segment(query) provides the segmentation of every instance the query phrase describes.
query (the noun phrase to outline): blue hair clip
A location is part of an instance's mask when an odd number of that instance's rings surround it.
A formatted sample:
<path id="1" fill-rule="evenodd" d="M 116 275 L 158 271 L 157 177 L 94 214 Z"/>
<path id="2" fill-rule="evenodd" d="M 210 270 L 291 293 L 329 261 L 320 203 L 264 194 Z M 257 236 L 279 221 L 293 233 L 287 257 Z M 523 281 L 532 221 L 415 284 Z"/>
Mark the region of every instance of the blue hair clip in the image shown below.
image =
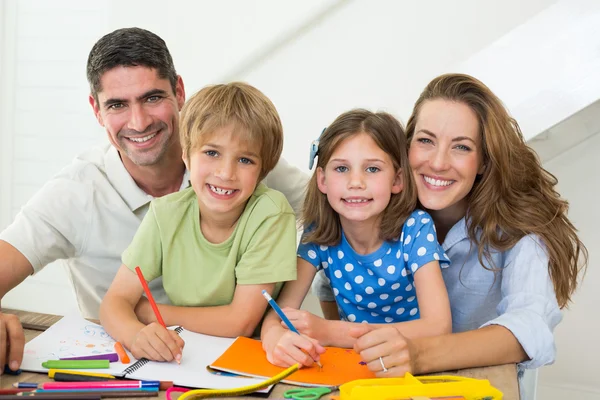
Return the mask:
<path id="1" fill-rule="evenodd" d="M 312 170 L 316 156 L 318 155 L 318 149 L 321 137 L 327 128 L 324 128 L 320 135 L 318 139 L 312 141 L 310 146 L 309 163 L 309 170 Z"/>

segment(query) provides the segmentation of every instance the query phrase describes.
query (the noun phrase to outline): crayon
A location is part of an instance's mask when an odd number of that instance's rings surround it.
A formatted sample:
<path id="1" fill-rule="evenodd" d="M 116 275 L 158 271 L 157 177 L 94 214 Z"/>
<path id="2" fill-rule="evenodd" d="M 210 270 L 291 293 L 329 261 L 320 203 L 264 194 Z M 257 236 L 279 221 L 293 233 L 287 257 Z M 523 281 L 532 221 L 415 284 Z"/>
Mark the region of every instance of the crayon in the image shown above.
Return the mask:
<path id="1" fill-rule="evenodd" d="M 130 363 L 130 359 L 127 354 L 127 353 L 124 348 L 120 342 L 115 342 L 114 347 L 114 348 L 118 355 L 121 361 L 121 363 L 125 364 L 129 364 Z"/>
<path id="2" fill-rule="evenodd" d="M 110 366 L 110 362 L 107 360 L 49 360 L 42 363 L 42 367 L 49 369 L 108 369 Z"/>
<path id="3" fill-rule="evenodd" d="M 101 354 L 85 356 L 71 357 L 60 358 L 60 360 L 107 360 L 110 362 L 117 362 L 119 359 L 119 355 L 116 353 L 104 353 L 106 354 Z"/>

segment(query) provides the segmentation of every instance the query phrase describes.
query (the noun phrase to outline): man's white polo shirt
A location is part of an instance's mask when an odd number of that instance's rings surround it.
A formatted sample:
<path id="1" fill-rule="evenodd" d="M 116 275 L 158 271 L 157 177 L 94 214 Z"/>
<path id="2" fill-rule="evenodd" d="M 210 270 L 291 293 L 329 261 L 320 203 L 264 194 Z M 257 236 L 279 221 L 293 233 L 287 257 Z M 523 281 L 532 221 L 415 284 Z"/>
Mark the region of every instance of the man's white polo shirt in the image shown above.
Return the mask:
<path id="1" fill-rule="evenodd" d="M 0 234 L 0 238 L 18 249 L 31 263 L 35 274 L 48 264 L 56 260 L 63 262 L 74 287 L 81 312 L 84 317 L 98 318 L 99 305 L 121 264 L 121 254 L 130 243 L 149 207 L 152 197 L 140 189 L 124 167 L 117 151 L 112 145 L 90 149 L 78 157 L 45 185 L 22 209 L 13 223 Z M 150 287 L 157 302 L 169 304 L 160 279 L 151 282 Z M 181 188 L 189 187 L 189 179 L 186 171 Z"/>

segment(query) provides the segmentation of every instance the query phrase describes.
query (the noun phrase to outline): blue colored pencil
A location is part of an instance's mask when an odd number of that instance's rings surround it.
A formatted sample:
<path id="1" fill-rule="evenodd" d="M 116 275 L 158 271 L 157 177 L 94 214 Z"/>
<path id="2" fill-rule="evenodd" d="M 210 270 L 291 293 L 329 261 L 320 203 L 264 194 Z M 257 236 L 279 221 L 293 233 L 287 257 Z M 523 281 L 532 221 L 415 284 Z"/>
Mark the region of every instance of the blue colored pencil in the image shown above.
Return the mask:
<path id="1" fill-rule="evenodd" d="M 298 330 L 294 326 L 281 309 L 275 301 L 266 290 L 262 290 L 262 294 L 268 302 L 273 309 L 278 315 L 284 323 L 285 323 L 289 330 L 297 334 L 300 334 Z M 315 361 L 318 366 L 321 368 L 323 367 L 319 361 Z"/>
<path id="2" fill-rule="evenodd" d="M 38 383 L 22 382 L 16 382 L 18 383 L 13 383 L 13 387 L 18 388 L 38 388 Z"/>

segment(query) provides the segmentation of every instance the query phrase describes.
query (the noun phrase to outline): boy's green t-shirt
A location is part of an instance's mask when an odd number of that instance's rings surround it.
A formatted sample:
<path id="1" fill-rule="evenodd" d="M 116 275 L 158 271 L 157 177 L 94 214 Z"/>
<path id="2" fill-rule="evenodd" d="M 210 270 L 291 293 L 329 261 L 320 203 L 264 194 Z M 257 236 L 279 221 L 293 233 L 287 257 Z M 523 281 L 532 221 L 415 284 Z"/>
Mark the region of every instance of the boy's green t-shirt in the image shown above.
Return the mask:
<path id="1" fill-rule="evenodd" d="M 215 244 L 208 242 L 201 232 L 199 208 L 196 194 L 191 187 L 182 191 L 153 200 L 132 242 L 123 254 L 122 261 L 132 271 L 139 265 L 147 282 L 162 276 L 165 291 L 174 306 L 217 306 L 230 304 L 237 284 L 253 284 L 278 283 L 274 294 L 278 294 L 283 282 L 296 279 L 296 227 L 295 214 L 283 194 L 260 183 L 250 198 L 231 236 L 224 243 Z"/>

